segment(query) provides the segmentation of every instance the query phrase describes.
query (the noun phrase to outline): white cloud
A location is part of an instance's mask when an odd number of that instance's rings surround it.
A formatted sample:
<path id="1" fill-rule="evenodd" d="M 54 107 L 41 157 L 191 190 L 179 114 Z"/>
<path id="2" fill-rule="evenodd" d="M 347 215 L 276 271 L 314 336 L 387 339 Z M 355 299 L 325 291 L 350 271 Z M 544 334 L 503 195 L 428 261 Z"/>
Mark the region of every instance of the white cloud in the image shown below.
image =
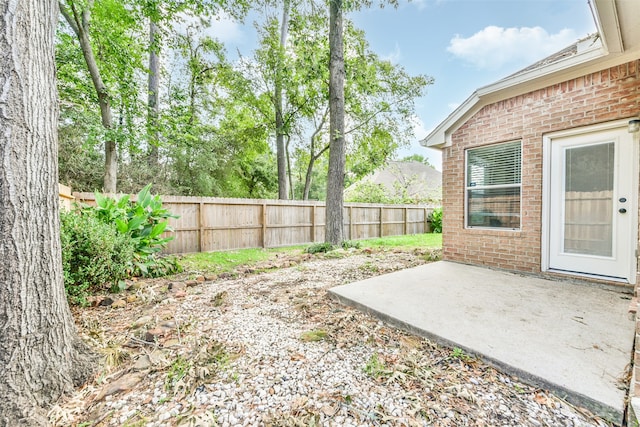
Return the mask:
<path id="1" fill-rule="evenodd" d="M 383 55 L 381 58 L 384 60 L 389 61 L 393 64 L 398 64 L 399 62 L 402 58 L 402 53 L 401 53 L 399 45 L 396 43 L 394 50 L 386 55 Z"/>
<path id="2" fill-rule="evenodd" d="M 415 137 L 420 140 L 426 137 L 433 129 L 426 129 L 425 125 L 421 118 L 417 116 L 414 116 L 410 119 Z"/>
<path id="3" fill-rule="evenodd" d="M 496 69 L 508 63 L 532 63 L 566 47 L 577 40 L 576 32 L 571 29 L 564 29 L 555 34 L 549 34 L 545 29 L 538 27 L 505 28 L 494 26 L 489 26 L 467 38 L 457 35 L 451 40 L 447 50 L 459 58 L 471 63 L 479 68 Z"/>

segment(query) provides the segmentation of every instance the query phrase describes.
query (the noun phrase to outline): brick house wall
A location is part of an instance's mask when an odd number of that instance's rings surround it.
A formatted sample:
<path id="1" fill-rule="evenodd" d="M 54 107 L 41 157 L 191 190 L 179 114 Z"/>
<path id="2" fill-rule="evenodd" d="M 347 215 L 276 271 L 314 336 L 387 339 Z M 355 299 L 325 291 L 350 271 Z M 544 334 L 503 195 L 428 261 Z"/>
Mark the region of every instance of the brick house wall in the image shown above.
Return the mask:
<path id="1" fill-rule="evenodd" d="M 628 63 L 590 74 L 485 106 L 468 120 L 452 134 L 452 146 L 442 149 L 443 169 L 443 258 L 449 260 L 531 273 L 541 273 L 542 203 L 543 169 L 543 135 L 552 132 L 637 116 L 640 112 L 640 59 Z M 465 159 L 465 149 L 514 140 L 521 140 L 522 144 L 521 229 L 517 231 L 509 230 L 464 229 Z"/>

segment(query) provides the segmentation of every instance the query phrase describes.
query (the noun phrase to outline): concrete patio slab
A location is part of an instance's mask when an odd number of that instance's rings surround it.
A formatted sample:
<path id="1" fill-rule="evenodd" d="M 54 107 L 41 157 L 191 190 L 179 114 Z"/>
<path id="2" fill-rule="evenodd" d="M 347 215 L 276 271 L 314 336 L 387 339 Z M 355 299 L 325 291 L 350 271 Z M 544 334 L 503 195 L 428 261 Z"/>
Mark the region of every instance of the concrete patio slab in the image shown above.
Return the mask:
<path id="1" fill-rule="evenodd" d="M 631 357 L 635 323 L 628 318 L 629 295 L 593 286 L 541 279 L 444 261 L 441 261 L 333 288 L 330 293 L 339 300 L 373 314 L 392 324 L 452 347 L 458 347 L 487 361 L 529 383 L 546 388 L 573 403 L 585 407 L 618 424 L 622 421 L 626 393 L 619 380 L 625 377 Z"/>

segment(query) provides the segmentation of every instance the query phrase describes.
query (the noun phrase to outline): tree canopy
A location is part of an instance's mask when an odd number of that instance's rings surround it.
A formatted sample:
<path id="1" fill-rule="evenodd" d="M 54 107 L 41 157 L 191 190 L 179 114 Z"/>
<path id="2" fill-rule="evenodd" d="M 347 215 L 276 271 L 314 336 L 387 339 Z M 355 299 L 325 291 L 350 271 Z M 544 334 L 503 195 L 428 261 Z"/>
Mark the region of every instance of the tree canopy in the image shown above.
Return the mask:
<path id="1" fill-rule="evenodd" d="M 56 60 L 61 111 L 58 127 L 60 136 L 59 165 L 61 181 L 79 191 L 136 192 L 149 182 L 163 194 L 263 198 L 325 199 L 328 168 L 329 122 L 329 74 L 328 11 L 321 7 L 289 1 L 264 4 L 207 0 L 190 0 L 162 2 L 151 0 L 60 0 L 61 17 L 56 39 Z M 412 76 L 400 66 L 384 60 L 369 47 L 365 33 L 345 18 L 345 145 L 347 185 L 393 157 L 397 149 L 410 141 L 414 102 L 433 80 L 426 76 Z M 229 53 L 223 43 L 211 35 L 220 13 L 241 20 L 252 7 L 259 41 L 251 51 Z"/>

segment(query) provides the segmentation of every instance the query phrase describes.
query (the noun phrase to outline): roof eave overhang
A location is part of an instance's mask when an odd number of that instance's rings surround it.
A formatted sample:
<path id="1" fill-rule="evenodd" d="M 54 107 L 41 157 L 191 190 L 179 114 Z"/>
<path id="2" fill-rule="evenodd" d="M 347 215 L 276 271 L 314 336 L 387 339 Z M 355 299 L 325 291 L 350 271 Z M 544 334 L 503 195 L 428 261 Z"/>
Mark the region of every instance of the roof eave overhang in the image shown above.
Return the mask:
<path id="1" fill-rule="evenodd" d="M 422 146 L 440 149 L 451 145 L 451 135 L 474 114 L 488 104 L 536 90 L 631 60 L 638 56 L 638 51 L 625 51 L 622 39 L 615 1 L 609 0 L 595 0 L 594 4 L 596 19 L 596 23 L 600 37 L 599 43 L 585 48 L 574 56 L 522 73 L 501 80 L 490 85 L 479 88 L 457 108 L 426 137 L 419 142 Z"/>

